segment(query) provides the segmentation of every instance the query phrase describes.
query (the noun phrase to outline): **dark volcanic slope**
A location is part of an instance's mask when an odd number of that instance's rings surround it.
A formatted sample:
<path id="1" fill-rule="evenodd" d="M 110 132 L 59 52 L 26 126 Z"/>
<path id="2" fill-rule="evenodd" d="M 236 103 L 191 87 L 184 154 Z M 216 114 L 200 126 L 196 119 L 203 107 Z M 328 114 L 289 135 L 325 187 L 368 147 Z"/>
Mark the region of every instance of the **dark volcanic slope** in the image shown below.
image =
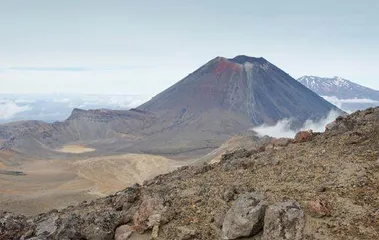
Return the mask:
<path id="1" fill-rule="evenodd" d="M 215 119 L 232 116 L 237 116 L 250 120 L 252 124 L 257 125 L 264 123 L 273 123 L 284 118 L 294 118 L 300 121 L 318 118 L 324 116 L 335 107 L 308 89 L 281 70 L 263 58 L 256 58 L 244 56 L 238 56 L 232 59 L 217 57 L 206 64 L 190 75 L 141 106 L 137 109 L 153 112 L 162 118 L 172 119 L 186 123 L 189 119 L 200 118 L 203 114 L 213 112 Z"/>
<path id="2" fill-rule="evenodd" d="M 32 217 L 18 216 L 8 213 L 0 213 L 0 239 L 127 239 L 127 237 L 121 238 L 122 233 L 132 235 L 130 239 L 200 239 L 204 240 L 225 239 L 240 239 L 239 237 L 257 235 L 251 239 L 262 240 L 290 239 L 299 240 L 318 240 L 379 239 L 379 203 L 378 199 L 379 185 L 379 108 L 354 113 L 346 117 L 340 117 L 321 134 L 303 133 L 293 141 L 281 139 L 269 143 L 263 147 L 247 149 L 224 155 L 220 163 L 209 165 L 184 167 L 171 173 L 146 181 L 143 186 L 135 185 L 113 195 L 90 202 L 84 202 L 77 206 Z M 265 211 L 263 201 L 248 198 L 260 194 L 264 200 L 265 204 L 270 206 Z M 256 223 L 262 218 L 261 224 Z M 228 233 L 226 238 L 221 237 Z M 298 205 L 291 202 L 296 201 Z"/>

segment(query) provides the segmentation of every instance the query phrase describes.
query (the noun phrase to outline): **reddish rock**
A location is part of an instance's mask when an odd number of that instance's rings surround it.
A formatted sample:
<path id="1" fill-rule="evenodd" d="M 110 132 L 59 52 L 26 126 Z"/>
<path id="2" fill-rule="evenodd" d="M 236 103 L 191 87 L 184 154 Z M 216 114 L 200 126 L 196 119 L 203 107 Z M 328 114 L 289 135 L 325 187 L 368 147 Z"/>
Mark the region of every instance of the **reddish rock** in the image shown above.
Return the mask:
<path id="1" fill-rule="evenodd" d="M 308 202 L 308 209 L 313 216 L 316 217 L 320 217 L 331 216 L 332 207 L 331 206 L 330 202 L 324 197 L 318 197 L 317 199 L 312 201 Z"/>
<path id="2" fill-rule="evenodd" d="M 157 214 L 158 214 L 163 211 L 164 208 L 162 199 L 158 197 L 154 197 L 156 198 L 150 196 L 144 195 L 142 199 L 142 202 L 139 208 L 134 217 L 134 227 L 137 231 L 142 233 L 148 229 L 153 227 L 155 224 L 159 224 L 159 221 L 158 223 L 154 223 L 154 225 L 151 225 L 150 220 L 151 217 L 155 219 L 156 219 Z"/>
<path id="3" fill-rule="evenodd" d="M 150 195 L 146 194 L 142 196 L 142 202 L 140 205 L 139 210 L 135 213 L 133 222 L 134 222 L 133 228 L 140 233 L 142 233 L 149 229 L 151 229 L 156 226 L 169 222 L 172 218 L 173 213 L 169 207 L 164 205 L 164 200 L 162 196 L 156 195 Z"/>
<path id="4" fill-rule="evenodd" d="M 266 150 L 266 146 L 261 146 L 258 148 L 258 152 L 265 152 Z"/>
<path id="5" fill-rule="evenodd" d="M 299 131 L 296 135 L 294 139 L 294 142 L 297 143 L 307 142 L 310 141 L 313 137 L 313 131 L 311 130 L 307 131 Z"/>

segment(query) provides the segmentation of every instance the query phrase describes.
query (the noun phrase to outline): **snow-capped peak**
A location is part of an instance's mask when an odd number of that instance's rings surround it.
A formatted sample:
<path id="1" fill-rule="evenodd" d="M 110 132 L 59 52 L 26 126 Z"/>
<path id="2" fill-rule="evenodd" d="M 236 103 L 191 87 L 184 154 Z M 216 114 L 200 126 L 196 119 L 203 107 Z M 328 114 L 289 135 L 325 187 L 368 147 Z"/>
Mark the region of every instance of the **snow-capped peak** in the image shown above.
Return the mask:
<path id="1" fill-rule="evenodd" d="M 317 93 L 322 96 L 335 96 L 342 99 L 357 98 L 363 98 L 379 100 L 379 91 L 368 88 L 355 83 L 338 76 L 330 78 L 326 78 L 313 76 L 304 76 L 300 78 L 299 77 L 298 81 L 313 91 Z"/>

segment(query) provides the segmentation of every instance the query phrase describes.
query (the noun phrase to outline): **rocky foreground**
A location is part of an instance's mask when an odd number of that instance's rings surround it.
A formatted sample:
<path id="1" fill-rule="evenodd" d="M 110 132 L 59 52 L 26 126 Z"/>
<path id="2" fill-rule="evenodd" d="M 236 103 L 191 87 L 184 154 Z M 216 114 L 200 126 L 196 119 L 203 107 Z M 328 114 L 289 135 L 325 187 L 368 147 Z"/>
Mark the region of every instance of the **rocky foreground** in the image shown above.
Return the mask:
<path id="1" fill-rule="evenodd" d="M 90 202 L 84 202 L 77 206 L 32 217 L 17 216 L 10 213 L 0 213 L 0 239 L 178 239 L 235 239 L 245 237 L 252 239 L 379 239 L 379 108 L 372 108 L 344 117 L 340 117 L 333 123 L 328 125 L 325 133 L 299 132 L 295 139 L 275 139 L 264 145 L 250 149 L 240 149 L 223 155 L 221 162 L 210 165 L 183 167 L 171 173 L 159 176 L 146 182 L 141 186 L 137 184 L 113 195 Z"/>

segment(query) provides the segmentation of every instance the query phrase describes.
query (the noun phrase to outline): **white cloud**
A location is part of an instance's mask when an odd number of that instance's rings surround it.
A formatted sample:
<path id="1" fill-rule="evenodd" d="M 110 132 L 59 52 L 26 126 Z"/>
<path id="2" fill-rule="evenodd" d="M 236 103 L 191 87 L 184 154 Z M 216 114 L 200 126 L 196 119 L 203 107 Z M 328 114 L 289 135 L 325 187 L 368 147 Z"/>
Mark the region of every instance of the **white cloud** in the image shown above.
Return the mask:
<path id="1" fill-rule="evenodd" d="M 294 137 L 298 131 L 311 130 L 318 132 L 322 132 L 325 130 L 325 126 L 329 123 L 335 120 L 339 115 L 336 111 L 332 111 L 325 117 L 316 122 L 312 120 L 307 120 L 301 128 L 297 129 L 291 129 L 292 119 L 285 119 L 278 121 L 276 125 L 271 126 L 264 124 L 260 126 L 253 128 L 252 130 L 258 133 L 258 136 L 264 136 L 266 135 L 277 138 L 283 137 L 290 138 Z"/>
<path id="2" fill-rule="evenodd" d="M 54 97 L 53 102 L 60 103 L 69 103 L 72 101 L 68 98 L 55 98 Z"/>
<path id="3" fill-rule="evenodd" d="M 19 99 L 15 99 L 14 102 L 14 103 L 19 104 L 30 104 L 35 102 L 35 100 L 21 99 L 23 98 Z"/>
<path id="4" fill-rule="evenodd" d="M 40 120 L 49 122 L 58 121 L 62 121 L 68 118 L 74 108 L 89 109 L 100 109 L 102 108 L 116 110 L 126 110 L 137 107 L 150 98 L 152 96 L 146 95 L 122 95 L 78 94 L 66 94 L 62 93 L 44 94 L 0 94 L 0 123 L 23 120 Z"/>
<path id="5" fill-rule="evenodd" d="M 83 95 L 82 100 L 84 101 L 77 107 L 82 108 L 84 108 L 96 106 L 100 106 L 109 108 L 114 109 L 128 109 L 136 107 L 140 105 L 150 98 L 148 97 L 150 96 L 138 95 Z"/>
<path id="6" fill-rule="evenodd" d="M 9 119 L 22 112 L 26 111 L 31 110 L 31 107 L 29 106 L 21 106 L 17 105 L 14 101 L 6 100 L 0 100 L 0 118 L 1 120 L 5 120 Z"/>
<path id="7" fill-rule="evenodd" d="M 349 113 L 353 112 L 359 109 L 365 109 L 372 106 L 379 105 L 379 101 L 374 100 L 370 99 L 360 98 L 344 99 L 340 99 L 334 96 L 322 96 L 323 98 L 339 108 Z"/>
<path id="8" fill-rule="evenodd" d="M 377 101 L 370 99 L 353 98 L 351 99 L 340 99 L 334 96 L 322 96 L 324 99 L 330 102 L 336 106 L 339 107 L 344 103 L 366 103 L 379 104 L 379 101 Z"/>

